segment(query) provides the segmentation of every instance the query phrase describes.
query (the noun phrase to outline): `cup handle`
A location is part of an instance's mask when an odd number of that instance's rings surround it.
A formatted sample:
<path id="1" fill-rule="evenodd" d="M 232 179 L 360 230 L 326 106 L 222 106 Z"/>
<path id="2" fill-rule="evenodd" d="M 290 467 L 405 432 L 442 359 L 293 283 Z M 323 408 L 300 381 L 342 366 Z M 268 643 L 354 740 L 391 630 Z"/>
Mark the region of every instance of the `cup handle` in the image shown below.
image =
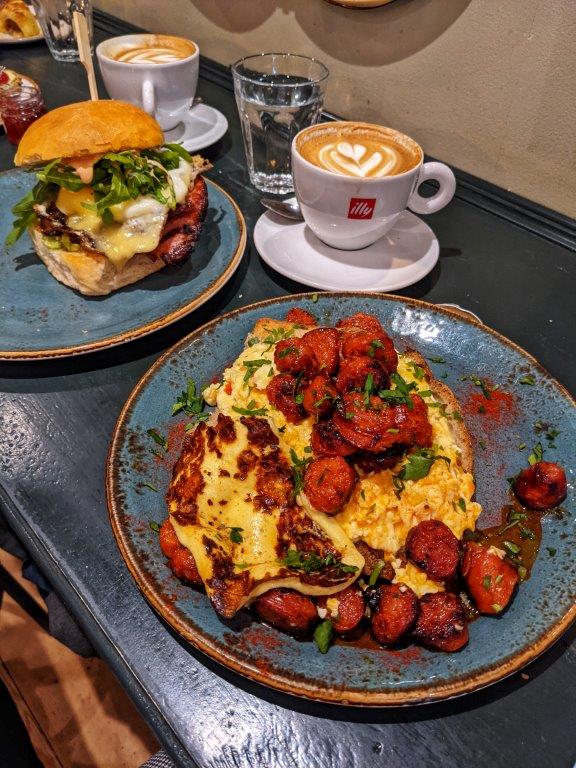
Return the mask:
<path id="1" fill-rule="evenodd" d="M 155 117 L 156 109 L 156 97 L 154 85 L 151 81 L 145 80 L 142 85 L 142 102 L 144 111 L 150 115 Z"/>
<path id="2" fill-rule="evenodd" d="M 414 190 L 408 202 L 408 207 L 414 212 L 420 214 L 429 214 L 434 213 L 447 205 L 452 199 L 455 193 L 456 185 L 456 179 L 451 169 L 442 163 L 436 162 L 427 162 L 421 168 L 419 178 Z M 418 188 L 420 184 L 428 180 L 436 180 L 439 184 L 439 189 L 432 197 L 424 197 L 419 193 Z"/>

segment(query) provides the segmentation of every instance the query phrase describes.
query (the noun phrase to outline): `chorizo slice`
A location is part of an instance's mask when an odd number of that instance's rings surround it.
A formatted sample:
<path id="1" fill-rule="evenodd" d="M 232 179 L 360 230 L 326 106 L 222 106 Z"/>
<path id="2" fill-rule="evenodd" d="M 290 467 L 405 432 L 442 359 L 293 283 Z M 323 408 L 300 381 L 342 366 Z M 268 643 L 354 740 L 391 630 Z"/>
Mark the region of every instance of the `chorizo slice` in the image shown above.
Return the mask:
<path id="1" fill-rule="evenodd" d="M 301 308 L 294 308 L 289 310 L 286 316 L 286 320 L 297 325 L 306 326 L 315 326 L 317 323 L 317 318 L 311 313 Z"/>
<path id="2" fill-rule="evenodd" d="M 303 372 L 308 374 L 316 371 L 319 366 L 318 361 L 311 346 L 298 337 L 286 339 L 280 341 L 276 344 L 274 352 L 274 361 L 277 368 L 280 372 L 297 374 Z"/>
<path id="3" fill-rule="evenodd" d="M 360 313 L 356 313 L 353 315 L 342 319 L 337 322 L 336 327 L 346 329 L 358 329 L 378 333 L 383 331 L 382 325 L 376 316 L 370 314 Z"/>
<path id="4" fill-rule="evenodd" d="M 191 552 L 181 544 L 169 560 L 169 565 L 175 576 L 181 580 L 196 585 L 202 585 L 202 581 L 194 558 Z"/>
<path id="5" fill-rule="evenodd" d="M 447 652 L 454 652 L 465 646 L 469 638 L 465 612 L 459 597 L 455 594 L 450 592 L 440 592 L 424 595 L 420 601 L 420 612 L 412 633 L 414 638 L 428 647 Z"/>
<path id="6" fill-rule="evenodd" d="M 400 583 L 396 584 L 383 584 L 371 589 L 368 600 L 371 610 L 371 617 L 370 621 L 371 631 L 376 640 L 385 645 L 392 645 L 396 643 L 409 631 L 416 621 L 419 613 L 419 602 L 415 593 L 405 584 Z"/>
<path id="7" fill-rule="evenodd" d="M 338 393 L 333 384 L 331 379 L 325 374 L 317 374 L 310 382 L 304 393 L 303 402 L 303 407 L 309 414 L 316 415 L 317 417 L 325 415 L 331 411 Z"/>
<path id="8" fill-rule="evenodd" d="M 299 423 L 306 417 L 306 413 L 302 405 L 296 401 L 298 382 L 296 378 L 290 374 L 278 374 L 269 380 L 266 390 L 267 397 L 272 406 L 282 412 L 288 422 L 293 423 Z"/>
<path id="9" fill-rule="evenodd" d="M 398 362 L 398 356 L 393 343 L 389 336 L 382 331 L 378 332 L 368 331 L 355 331 L 343 334 L 340 348 L 341 358 L 346 358 L 358 356 L 367 356 L 380 362 L 386 372 L 390 374 L 396 370 Z"/>
<path id="10" fill-rule="evenodd" d="M 513 490 L 520 502 L 530 510 L 543 511 L 556 507 L 567 497 L 567 483 L 564 469 L 559 465 L 552 462 L 540 461 L 521 471 L 513 484 Z"/>
<path id="11" fill-rule="evenodd" d="M 161 524 L 159 535 L 159 542 L 161 550 L 165 556 L 170 559 L 176 551 L 181 545 L 178 539 L 169 517 Z"/>
<path id="12" fill-rule="evenodd" d="M 330 375 L 334 375 L 338 369 L 339 363 L 339 332 L 333 328 L 316 328 L 307 332 L 301 337 L 303 341 L 311 346 L 315 354 L 319 364 L 319 370 Z"/>
<path id="13" fill-rule="evenodd" d="M 485 614 L 497 614 L 504 610 L 509 603 L 519 579 L 518 572 L 510 563 L 502 559 L 488 548 L 470 540 L 466 545 L 462 565 L 462 574 L 469 593 L 479 611 Z"/>
<path id="14" fill-rule="evenodd" d="M 459 559 L 459 543 L 457 538 L 446 524 L 438 520 L 427 520 L 421 522 L 410 530 L 405 544 L 406 554 L 409 560 L 424 571 L 432 579 L 440 581 L 451 579 L 456 575 Z"/>
<path id="15" fill-rule="evenodd" d="M 329 596 L 324 596 L 317 598 L 316 602 L 319 609 L 328 611 L 325 618 L 331 620 L 334 631 L 340 634 L 344 634 L 352 632 L 361 622 L 365 612 L 365 604 L 361 590 L 358 587 L 350 586 L 340 592 Z"/>
<path id="16" fill-rule="evenodd" d="M 279 588 L 270 590 L 259 596 L 253 603 L 253 608 L 261 620 L 282 631 L 293 634 L 300 635 L 306 634 L 318 619 L 317 609 L 311 599 L 293 590 Z"/>
<path id="17" fill-rule="evenodd" d="M 314 425 L 312 429 L 311 444 L 313 451 L 316 455 L 339 456 L 343 457 L 352 455 L 357 449 L 345 440 L 334 424 L 332 420 L 323 422 L 319 422 Z"/>
<path id="18" fill-rule="evenodd" d="M 327 514 L 334 514 L 347 502 L 357 478 L 355 470 L 340 456 L 316 458 L 309 464 L 304 473 L 304 491 L 313 508 Z"/>
<path id="19" fill-rule="evenodd" d="M 365 388 L 368 376 L 372 376 L 372 386 L 373 390 L 388 389 L 390 380 L 379 362 L 367 356 L 358 356 L 342 360 L 336 380 L 336 387 L 339 392 L 343 394 L 356 390 L 362 390 Z"/>

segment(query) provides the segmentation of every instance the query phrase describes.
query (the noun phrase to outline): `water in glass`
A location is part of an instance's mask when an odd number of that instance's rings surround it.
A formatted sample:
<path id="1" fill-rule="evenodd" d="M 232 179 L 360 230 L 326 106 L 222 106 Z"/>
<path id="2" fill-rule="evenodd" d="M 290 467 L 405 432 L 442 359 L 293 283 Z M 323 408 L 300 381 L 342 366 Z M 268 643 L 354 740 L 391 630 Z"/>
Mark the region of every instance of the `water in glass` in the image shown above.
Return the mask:
<path id="1" fill-rule="evenodd" d="M 323 101 L 324 85 L 328 72 L 321 63 L 307 57 L 285 54 L 267 54 L 247 58 L 233 66 L 236 99 L 240 116 L 250 179 L 255 188 L 268 193 L 283 194 L 293 191 L 290 156 L 291 140 L 300 130 L 317 122 L 320 118 Z"/>

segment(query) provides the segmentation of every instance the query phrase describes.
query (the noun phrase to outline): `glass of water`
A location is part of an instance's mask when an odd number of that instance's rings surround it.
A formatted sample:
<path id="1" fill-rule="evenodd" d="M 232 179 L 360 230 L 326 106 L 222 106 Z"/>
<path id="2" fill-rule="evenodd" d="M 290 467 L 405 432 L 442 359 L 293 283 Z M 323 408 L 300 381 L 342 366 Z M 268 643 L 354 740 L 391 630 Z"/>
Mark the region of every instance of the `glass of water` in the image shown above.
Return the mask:
<path id="1" fill-rule="evenodd" d="M 235 94 L 241 122 L 250 179 L 253 185 L 262 192 L 277 194 L 285 194 L 294 190 L 291 172 L 290 151 L 292 139 L 302 129 L 318 122 L 320 118 L 328 70 L 320 61 L 304 56 L 285 53 L 265 53 L 246 57 L 232 65 Z"/>
<path id="2" fill-rule="evenodd" d="M 83 13 L 87 19 L 91 48 L 93 54 L 93 29 L 91 0 L 41 0 L 32 0 L 32 4 L 49 49 L 55 60 L 70 62 L 79 60 L 79 54 L 72 24 L 72 12 L 77 11 Z"/>

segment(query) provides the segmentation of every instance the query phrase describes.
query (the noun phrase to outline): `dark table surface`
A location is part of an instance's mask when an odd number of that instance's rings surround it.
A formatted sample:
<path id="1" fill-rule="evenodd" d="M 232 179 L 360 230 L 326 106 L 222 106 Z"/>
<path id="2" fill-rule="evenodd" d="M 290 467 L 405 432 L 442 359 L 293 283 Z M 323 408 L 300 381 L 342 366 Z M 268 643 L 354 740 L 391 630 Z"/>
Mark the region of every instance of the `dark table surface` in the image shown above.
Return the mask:
<path id="1" fill-rule="evenodd" d="M 109 527 L 103 483 L 107 445 L 119 410 L 138 379 L 163 350 L 211 317 L 253 301 L 306 289 L 279 276 L 263 265 L 251 241 L 239 270 L 230 283 L 203 308 L 173 326 L 134 343 L 108 351 L 68 360 L 27 364 L 0 364 L 0 503 L 7 518 L 127 690 L 152 728 L 180 765 L 219 768 L 236 766 L 346 768 L 369 766 L 403 768 L 407 765 L 449 768 L 464 766 L 567 768 L 576 761 L 576 650 L 573 630 L 522 673 L 467 698 L 417 708 L 388 710 L 358 710 L 320 705 L 282 695 L 245 680 L 203 657 L 168 629 L 142 598 L 121 558 Z M 459 190 L 452 204 L 429 219 L 442 246 L 439 264 L 426 279 L 400 293 L 434 302 L 455 302 L 475 311 L 488 324 L 530 351 L 570 390 L 576 387 L 574 357 L 576 246 L 573 222 L 459 173 Z M 231 85 L 222 68 L 203 62 L 199 96 L 228 116 L 231 132 L 207 154 L 215 165 L 212 176 L 234 196 L 245 215 L 250 235 L 260 211 L 257 193 L 249 186 Z M 38 80 L 50 107 L 88 97 L 81 66 L 55 63 L 42 45 L 2 48 L 0 62 Z M 97 17 L 98 39 L 131 30 L 101 13 Z M 0 168 L 10 168 L 13 152 L 5 138 L 0 138 Z"/>

